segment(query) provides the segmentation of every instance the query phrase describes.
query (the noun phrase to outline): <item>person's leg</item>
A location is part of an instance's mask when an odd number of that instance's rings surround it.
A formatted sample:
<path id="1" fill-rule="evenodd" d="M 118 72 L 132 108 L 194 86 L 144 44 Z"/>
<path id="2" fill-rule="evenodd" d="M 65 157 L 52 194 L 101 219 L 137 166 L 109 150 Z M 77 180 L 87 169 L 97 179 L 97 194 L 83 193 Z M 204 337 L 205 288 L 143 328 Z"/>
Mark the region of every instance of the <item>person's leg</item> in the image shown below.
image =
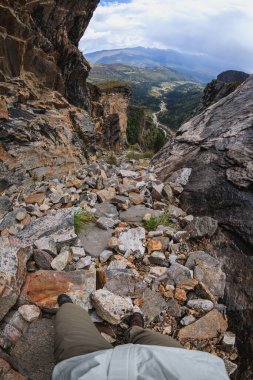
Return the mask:
<path id="1" fill-rule="evenodd" d="M 152 345 L 163 346 L 168 347 L 183 348 L 181 344 L 178 341 L 171 337 L 167 335 L 163 335 L 157 332 L 152 331 L 138 326 L 134 326 L 130 328 L 129 328 L 127 332 L 126 338 L 128 343 L 140 344 L 145 345 Z"/>
<path id="2" fill-rule="evenodd" d="M 71 303 L 64 303 L 57 312 L 55 323 L 55 358 L 57 363 L 61 361 L 72 357 L 86 354 L 105 349 L 111 349 L 112 345 L 103 338 L 92 322 L 87 312 L 79 306 Z"/>

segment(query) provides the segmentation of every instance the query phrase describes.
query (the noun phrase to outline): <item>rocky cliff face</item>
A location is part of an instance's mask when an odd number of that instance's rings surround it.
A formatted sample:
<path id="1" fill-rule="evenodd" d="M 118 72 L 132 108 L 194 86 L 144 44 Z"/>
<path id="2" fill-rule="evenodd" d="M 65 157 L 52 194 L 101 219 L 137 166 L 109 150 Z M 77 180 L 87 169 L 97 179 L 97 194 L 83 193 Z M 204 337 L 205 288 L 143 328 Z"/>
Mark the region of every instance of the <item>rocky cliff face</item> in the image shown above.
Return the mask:
<path id="1" fill-rule="evenodd" d="M 200 105 L 194 113 L 195 115 L 201 112 L 211 105 L 217 102 L 221 99 L 227 96 L 231 93 L 243 82 L 249 77 L 249 74 L 239 71 L 229 70 L 222 73 L 218 75 L 216 79 L 207 84 L 206 88 L 205 86 L 203 97 Z"/>
<path id="2" fill-rule="evenodd" d="M 253 200 L 253 147 L 252 143 L 253 133 L 253 75 L 248 80 L 241 85 L 231 94 L 214 104 L 182 126 L 173 139 L 169 141 L 155 157 L 153 161 L 156 171 L 163 180 L 174 182 L 175 172 L 183 168 L 189 168 L 191 173 L 189 180 L 181 196 L 183 207 L 194 214 L 213 216 L 218 220 L 220 228 L 220 236 L 212 241 L 213 253 L 223 260 L 227 275 L 226 300 L 237 327 L 244 342 L 241 348 L 247 351 L 248 360 L 253 347 L 250 338 L 252 330 L 252 306 L 253 296 L 252 292 L 253 244 L 253 224 L 252 220 Z"/>
<path id="3" fill-rule="evenodd" d="M 107 147 L 117 149 L 123 146 L 127 140 L 126 134 L 127 124 L 127 116 L 131 95 L 131 90 L 128 85 L 117 82 L 109 82 L 96 86 L 89 84 L 90 94 L 90 106 L 92 118 L 95 124 L 96 140 L 107 146 Z"/>
<path id="4" fill-rule="evenodd" d="M 35 1 L 27 1 L 1 0 L 0 5 L 0 105 L 0 120 L 1 124 L 0 135 L 0 149 L 1 153 L 0 162 L 0 191 L 26 177 L 33 176 L 37 178 L 66 174 L 74 170 L 76 165 L 84 160 L 87 153 L 88 143 L 92 141 L 94 126 L 87 112 L 89 102 L 87 94 L 86 80 L 89 70 L 89 66 L 78 49 L 78 42 L 87 26 L 98 1 L 64 1 L 54 0 L 45 2 Z"/>
<path id="5" fill-rule="evenodd" d="M 25 76 L 29 73 L 40 85 L 60 92 L 73 104 L 83 108 L 87 104 L 86 87 L 85 83 L 89 70 L 89 66 L 78 49 L 78 43 L 86 28 L 99 1 L 95 0 L 88 1 L 50 0 L 46 2 L 21 0 L 22 1 L 8 0 L 1 0 L 0 9 L 0 23 L 1 27 L 0 42 L 0 64 L 1 80 L 5 81 L 14 77 Z"/>

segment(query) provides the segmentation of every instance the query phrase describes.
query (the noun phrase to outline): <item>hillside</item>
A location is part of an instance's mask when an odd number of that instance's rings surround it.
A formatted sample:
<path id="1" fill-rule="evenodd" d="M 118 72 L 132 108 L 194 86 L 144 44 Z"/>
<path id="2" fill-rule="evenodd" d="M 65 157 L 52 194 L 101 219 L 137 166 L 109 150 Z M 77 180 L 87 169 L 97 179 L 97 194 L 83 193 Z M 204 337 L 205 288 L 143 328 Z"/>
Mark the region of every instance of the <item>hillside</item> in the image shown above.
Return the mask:
<path id="1" fill-rule="evenodd" d="M 85 54 L 85 58 L 92 64 L 105 64 L 122 63 L 127 65 L 131 65 L 139 67 L 151 67 L 164 66 L 178 71 L 199 81 L 207 83 L 215 77 L 221 72 L 226 70 L 231 67 L 231 63 L 218 59 L 208 57 L 204 55 L 200 55 L 183 53 L 173 50 L 165 50 L 150 48 L 137 47 L 135 48 L 131 48 L 108 50 L 99 51 Z M 234 68 L 240 70 L 239 66 Z"/>

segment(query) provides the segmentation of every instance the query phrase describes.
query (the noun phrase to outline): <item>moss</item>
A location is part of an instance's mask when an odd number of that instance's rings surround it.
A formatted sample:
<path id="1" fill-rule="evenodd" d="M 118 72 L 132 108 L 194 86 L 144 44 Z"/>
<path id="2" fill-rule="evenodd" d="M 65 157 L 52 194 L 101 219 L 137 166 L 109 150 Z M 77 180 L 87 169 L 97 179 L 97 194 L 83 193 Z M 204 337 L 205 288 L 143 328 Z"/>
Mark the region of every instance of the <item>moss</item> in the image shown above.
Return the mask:
<path id="1" fill-rule="evenodd" d="M 171 220 L 171 216 L 168 212 L 167 209 L 163 214 L 158 217 L 152 216 L 151 217 L 149 220 L 144 221 L 144 226 L 148 232 L 153 231 L 155 231 L 159 225 L 168 226 L 173 228 L 175 227 L 175 223 L 172 223 Z"/>
<path id="2" fill-rule="evenodd" d="M 74 225 L 75 233 L 77 234 L 79 233 L 86 228 L 87 224 L 96 220 L 95 216 L 91 213 L 87 211 L 80 209 L 74 213 Z"/>

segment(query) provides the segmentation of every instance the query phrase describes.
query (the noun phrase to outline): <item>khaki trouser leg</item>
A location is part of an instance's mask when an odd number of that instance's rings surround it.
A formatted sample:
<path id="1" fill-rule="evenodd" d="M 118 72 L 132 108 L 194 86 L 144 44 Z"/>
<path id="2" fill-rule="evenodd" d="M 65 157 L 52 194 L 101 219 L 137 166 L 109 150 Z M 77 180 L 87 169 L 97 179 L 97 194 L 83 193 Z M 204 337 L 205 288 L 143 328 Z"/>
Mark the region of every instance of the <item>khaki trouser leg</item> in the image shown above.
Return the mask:
<path id="1" fill-rule="evenodd" d="M 140 344 L 145 345 L 152 345 L 163 346 L 168 347 L 183 348 L 181 344 L 178 341 L 167 335 L 163 335 L 157 332 L 156 332 L 136 326 L 130 328 L 127 333 L 127 339 L 128 343 Z"/>
<path id="2" fill-rule="evenodd" d="M 112 345 L 105 340 L 98 331 L 86 311 L 77 305 L 69 303 L 66 303 L 61 306 L 56 315 L 55 328 L 55 358 L 57 363 L 63 360 L 76 356 L 84 355 L 93 352 L 106 349 L 111 349 Z"/>

